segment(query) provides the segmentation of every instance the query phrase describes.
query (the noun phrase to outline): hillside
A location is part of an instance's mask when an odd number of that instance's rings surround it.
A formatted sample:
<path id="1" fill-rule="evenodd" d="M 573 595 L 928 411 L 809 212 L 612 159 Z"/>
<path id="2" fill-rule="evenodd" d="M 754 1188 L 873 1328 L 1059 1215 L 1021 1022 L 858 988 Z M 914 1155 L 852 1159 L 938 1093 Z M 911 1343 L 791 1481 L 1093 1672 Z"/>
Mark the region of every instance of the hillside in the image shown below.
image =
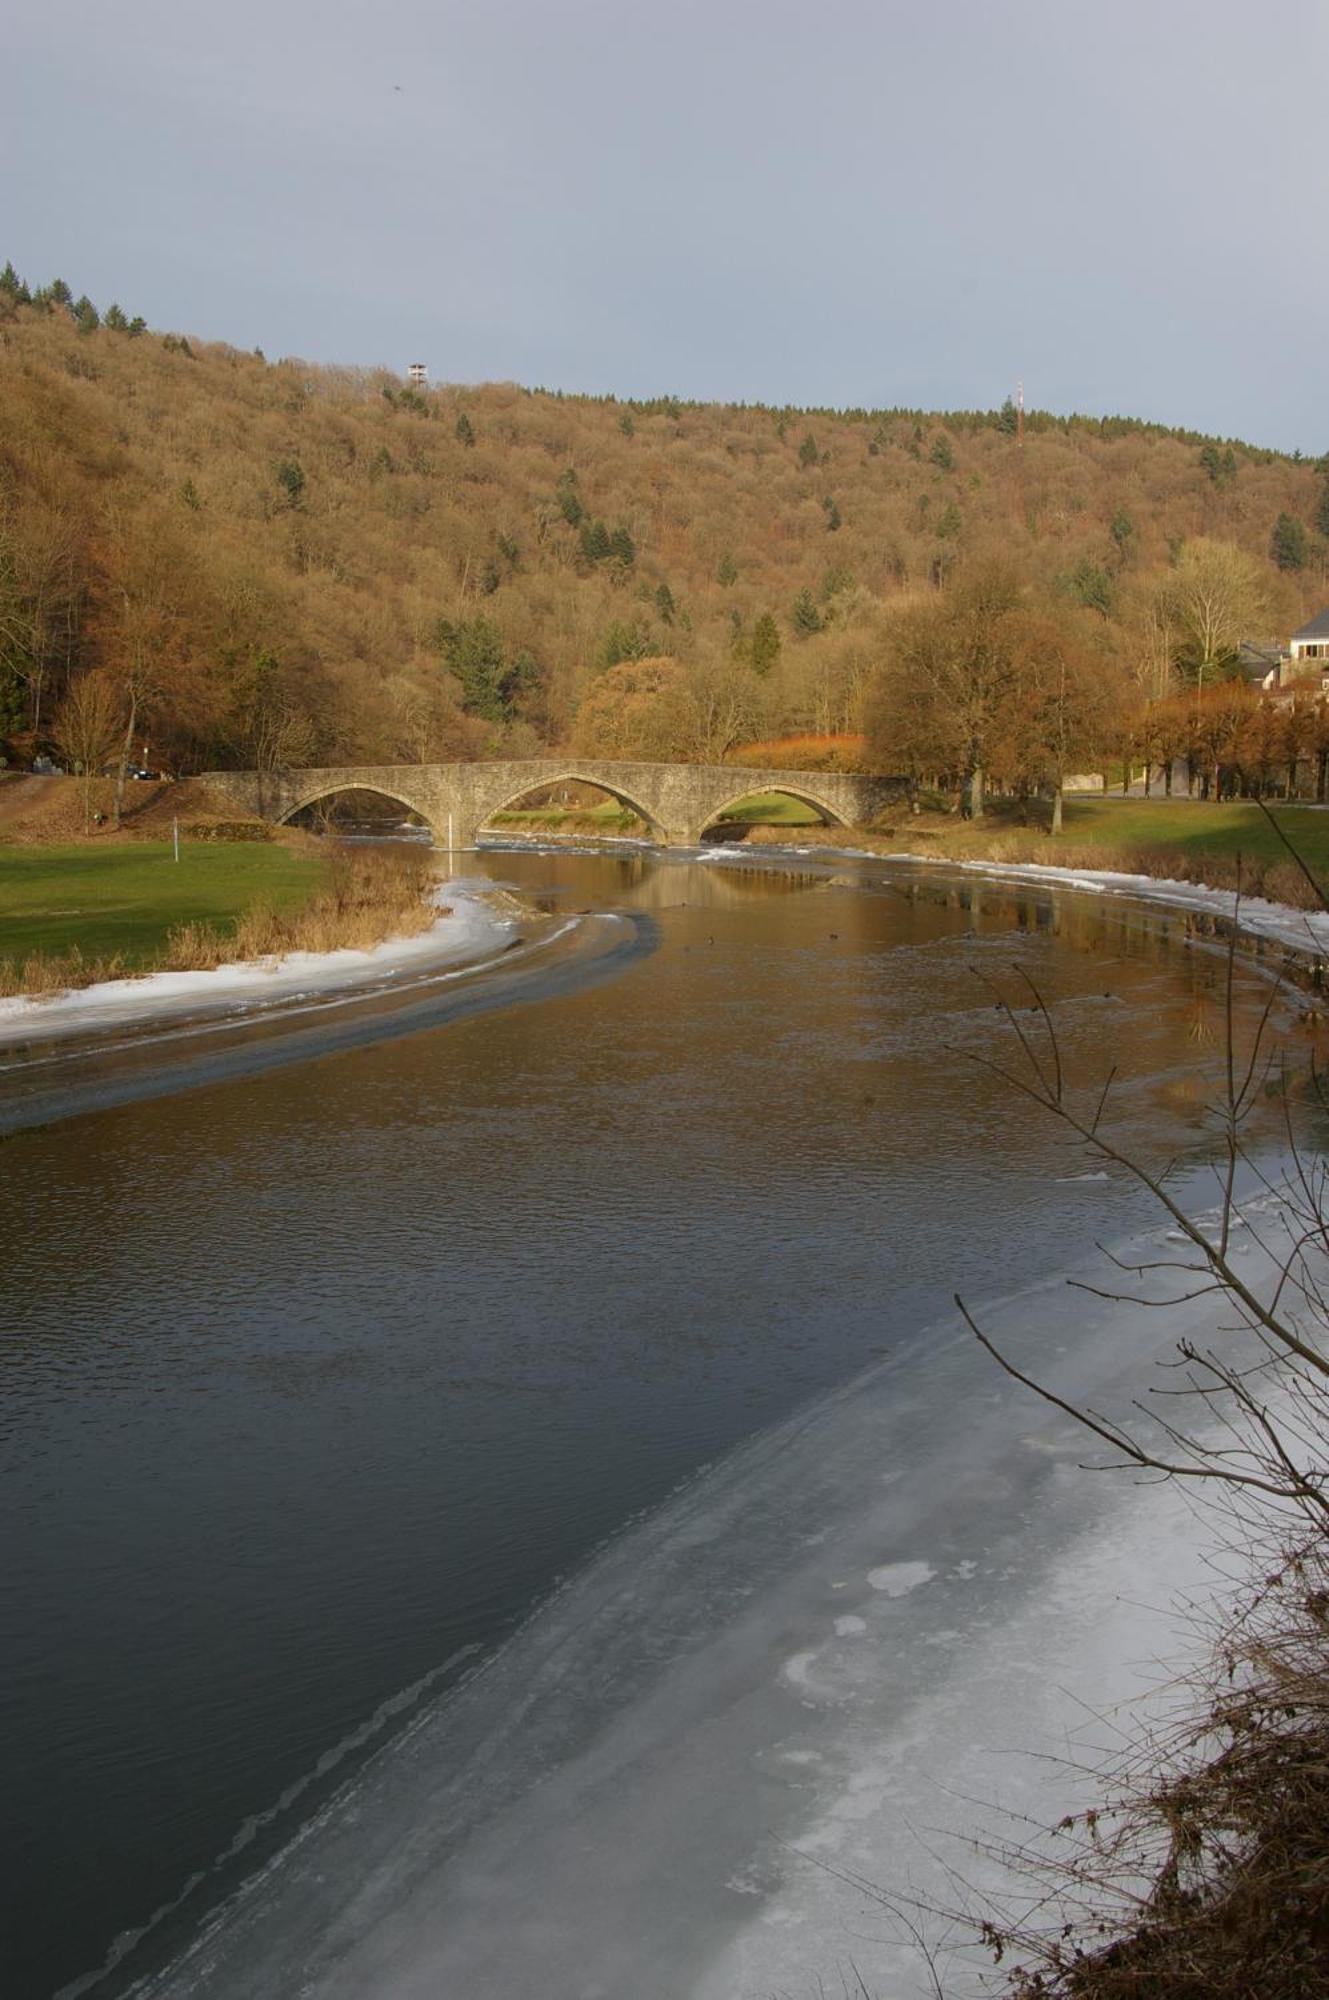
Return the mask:
<path id="1" fill-rule="evenodd" d="M 1045 601 L 1089 606 L 1145 680 L 1157 590 L 1184 543 L 1200 536 L 1237 544 L 1259 565 L 1259 633 L 1284 635 L 1324 603 L 1329 482 L 1313 462 L 1134 422 L 1029 414 L 1020 445 L 1011 412 L 813 411 L 583 399 L 503 384 L 416 391 L 387 371 L 320 368 L 149 331 L 119 312 L 38 296 L 7 271 L 0 283 L 0 729 L 17 757 L 44 741 L 68 684 L 97 671 L 119 691 L 114 724 L 155 765 L 182 772 L 224 762 L 382 760 L 529 752 L 566 742 L 639 754 L 724 756 L 748 738 L 858 729 L 893 618 L 995 556 Z"/>

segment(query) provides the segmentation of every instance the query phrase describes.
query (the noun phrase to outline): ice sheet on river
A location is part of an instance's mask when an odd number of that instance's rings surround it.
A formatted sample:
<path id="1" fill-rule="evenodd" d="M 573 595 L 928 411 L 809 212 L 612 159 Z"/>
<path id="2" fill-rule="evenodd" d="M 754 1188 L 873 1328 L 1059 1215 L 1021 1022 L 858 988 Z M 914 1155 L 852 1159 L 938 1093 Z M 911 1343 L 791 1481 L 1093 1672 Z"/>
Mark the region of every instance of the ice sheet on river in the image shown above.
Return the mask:
<path id="1" fill-rule="evenodd" d="M 1079 1470 L 1085 1436 L 1003 1377 L 957 1324 L 949 1324 L 721 1463 L 616 1540 L 463 1689 L 415 1721 L 204 1931 L 174 1968 L 135 1991 L 214 2000 L 504 2000 L 537 1990 L 546 2000 L 760 2000 L 838 1990 L 851 1964 L 881 2000 L 926 1990 L 924 1971 L 864 1882 L 902 1893 L 944 1887 L 943 1864 L 977 1872 L 962 1842 L 1008 1809 L 1046 1823 L 1086 1793 L 1062 1764 L 1111 1739 L 1110 1707 L 1154 1684 L 1183 1639 L 1175 1598 L 1213 1590 L 1204 1532 L 1176 1491 Z M 1010 1351 L 1066 1394 L 1122 1411 L 1154 1355 L 1211 1323 L 1212 1301 L 1150 1313 L 1091 1298 L 1057 1278 L 987 1307 L 982 1319 Z M 973 1991 L 974 1968 L 949 1967 L 950 1992 Z"/>
<path id="2" fill-rule="evenodd" d="M 760 851 L 764 858 L 783 854 L 824 861 L 838 852 L 857 860 L 904 864 L 945 875 L 955 874 L 987 877 L 1000 882 L 1020 881 L 1096 894 L 1126 895 L 1147 902 L 1238 923 L 1243 934 L 1283 945 L 1298 954 L 1316 959 L 1329 957 L 1329 914 L 1182 880 L 1086 867 L 1066 867 L 1030 862 L 988 861 L 917 853 L 907 850 L 883 853 L 865 849 L 765 845 Z M 742 846 L 716 846 L 701 851 L 700 859 L 730 865 L 752 865 Z"/>

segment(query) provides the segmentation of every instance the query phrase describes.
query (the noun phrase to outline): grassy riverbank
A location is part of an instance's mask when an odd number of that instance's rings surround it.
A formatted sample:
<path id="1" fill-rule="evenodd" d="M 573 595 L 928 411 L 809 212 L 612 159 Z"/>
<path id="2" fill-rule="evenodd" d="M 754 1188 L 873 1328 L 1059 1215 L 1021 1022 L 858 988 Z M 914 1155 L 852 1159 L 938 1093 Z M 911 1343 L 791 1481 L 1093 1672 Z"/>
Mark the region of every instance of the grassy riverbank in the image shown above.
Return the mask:
<path id="1" fill-rule="evenodd" d="M 1321 908 L 1322 903 L 1265 814 L 1252 802 L 1202 803 L 1090 799 L 1066 800 L 1064 832 L 1055 838 L 1047 831 L 1048 807 L 1031 806 L 1027 825 L 1011 802 L 999 801 L 978 824 L 948 813 L 911 813 L 903 802 L 868 832 L 823 826 L 800 826 L 799 843 L 863 849 L 884 854 L 906 852 L 940 860 L 977 860 L 1123 872 L 1233 889 L 1239 881 L 1244 891 L 1299 908 Z M 1274 806 L 1273 818 L 1317 881 L 1329 884 L 1329 813 L 1306 808 Z M 789 837 L 777 826 L 766 823 L 752 826 L 747 838 L 754 843 L 773 843 Z"/>
<path id="2" fill-rule="evenodd" d="M 616 800 L 610 799 L 601 804 L 564 807 L 546 806 L 530 809 L 510 809 L 494 814 L 489 824 L 493 829 L 506 832 L 535 834 L 545 832 L 569 834 L 581 833 L 591 837 L 647 836 L 649 830 L 638 816 Z"/>
<path id="3" fill-rule="evenodd" d="M 624 836 L 649 837 L 650 829 L 637 815 L 611 798 L 600 805 L 585 804 L 566 807 L 545 806 L 528 809 L 510 809 L 494 815 L 491 825 L 496 830 L 536 834 L 544 832 L 585 835 L 589 837 Z M 768 826 L 781 827 L 821 825 L 819 813 L 804 802 L 781 792 L 753 793 L 728 810 L 720 824 L 731 826 Z"/>
<path id="4" fill-rule="evenodd" d="M 433 877 L 427 855 L 409 852 L 308 853 L 283 845 L 185 844 L 177 865 L 169 843 L 143 841 L 127 845 L 0 848 L 0 993 L 44 993 L 152 971 L 205 969 L 232 960 L 302 949 L 367 948 L 387 936 L 418 933 L 438 914 L 424 898 Z"/>

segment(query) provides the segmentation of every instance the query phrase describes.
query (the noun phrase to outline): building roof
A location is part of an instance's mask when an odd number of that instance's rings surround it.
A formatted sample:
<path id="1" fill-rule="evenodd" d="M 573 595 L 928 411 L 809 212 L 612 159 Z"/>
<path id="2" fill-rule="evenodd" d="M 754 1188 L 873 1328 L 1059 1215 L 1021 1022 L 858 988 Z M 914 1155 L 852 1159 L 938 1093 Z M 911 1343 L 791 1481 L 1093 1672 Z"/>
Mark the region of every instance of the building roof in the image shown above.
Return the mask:
<path id="1" fill-rule="evenodd" d="M 1248 680 L 1263 682 L 1268 675 L 1276 671 L 1280 662 L 1280 650 L 1276 644 L 1242 640 L 1238 647 L 1238 666 L 1241 673 Z"/>
<path id="2" fill-rule="evenodd" d="M 1318 614 L 1306 625 L 1291 635 L 1292 642 L 1323 640 L 1329 640 L 1329 606 Z"/>

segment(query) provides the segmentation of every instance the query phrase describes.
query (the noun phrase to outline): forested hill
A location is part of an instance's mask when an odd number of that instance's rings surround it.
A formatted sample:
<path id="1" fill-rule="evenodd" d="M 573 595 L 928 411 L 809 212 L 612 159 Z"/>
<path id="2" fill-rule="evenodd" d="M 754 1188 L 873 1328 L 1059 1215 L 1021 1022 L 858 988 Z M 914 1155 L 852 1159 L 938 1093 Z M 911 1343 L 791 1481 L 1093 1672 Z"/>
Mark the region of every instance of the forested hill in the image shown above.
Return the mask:
<path id="1" fill-rule="evenodd" d="M 417 391 L 386 371 L 317 367 L 152 331 L 57 288 L 33 300 L 10 270 L 0 277 L 0 733 L 20 755 L 55 722 L 68 689 L 92 674 L 130 700 L 153 759 L 181 771 L 221 761 L 397 760 L 528 751 L 558 743 L 655 755 L 724 755 L 746 737 L 853 729 L 898 613 L 998 557 L 1040 601 L 1090 607 L 1128 658 L 1157 644 L 1159 594 L 1185 543 L 1204 537 L 1244 551 L 1251 636 L 1284 635 L 1324 603 L 1329 480 L 1322 465 L 1135 422 L 1029 415 L 1021 443 L 1012 408 L 983 413 L 808 411 L 571 397 L 503 384 Z"/>

